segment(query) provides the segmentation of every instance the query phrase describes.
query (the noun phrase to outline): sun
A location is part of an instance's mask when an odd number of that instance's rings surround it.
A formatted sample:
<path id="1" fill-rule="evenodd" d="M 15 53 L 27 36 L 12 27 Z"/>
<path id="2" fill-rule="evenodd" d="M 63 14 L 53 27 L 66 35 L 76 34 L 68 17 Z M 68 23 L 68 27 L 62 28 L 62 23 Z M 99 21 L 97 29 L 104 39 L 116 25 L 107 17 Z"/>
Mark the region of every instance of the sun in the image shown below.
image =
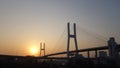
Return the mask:
<path id="1" fill-rule="evenodd" d="M 35 47 L 31 47 L 30 51 L 32 55 L 35 55 L 33 56 L 37 55 L 38 51 L 39 50 Z"/>

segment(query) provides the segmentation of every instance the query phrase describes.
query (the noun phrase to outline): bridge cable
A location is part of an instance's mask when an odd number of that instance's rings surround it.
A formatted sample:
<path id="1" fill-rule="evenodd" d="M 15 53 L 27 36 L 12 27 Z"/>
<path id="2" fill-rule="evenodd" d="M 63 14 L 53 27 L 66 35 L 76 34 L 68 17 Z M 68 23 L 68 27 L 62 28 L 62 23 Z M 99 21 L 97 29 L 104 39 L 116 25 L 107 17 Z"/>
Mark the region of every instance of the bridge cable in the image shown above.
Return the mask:
<path id="1" fill-rule="evenodd" d="M 66 26 L 63 31 L 60 35 L 52 50 L 50 51 L 52 52 L 57 51 L 61 51 L 62 53 L 61 49 L 64 47 L 62 45 L 64 45 L 66 38 L 65 40 L 66 36 L 64 35 L 68 35 L 64 33 L 66 33 Z M 61 43 L 62 43 L 63 44 L 61 44 Z M 66 45 L 65 46 L 66 48 Z"/>
<path id="2" fill-rule="evenodd" d="M 84 28 L 82 27 L 78 27 L 80 26 L 76 27 L 80 30 L 76 32 L 78 32 L 82 31 L 83 32 L 94 38 L 98 40 L 100 40 L 104 42 L 106 41 L 106 38 L 103 36 L 92 31 Z"/>

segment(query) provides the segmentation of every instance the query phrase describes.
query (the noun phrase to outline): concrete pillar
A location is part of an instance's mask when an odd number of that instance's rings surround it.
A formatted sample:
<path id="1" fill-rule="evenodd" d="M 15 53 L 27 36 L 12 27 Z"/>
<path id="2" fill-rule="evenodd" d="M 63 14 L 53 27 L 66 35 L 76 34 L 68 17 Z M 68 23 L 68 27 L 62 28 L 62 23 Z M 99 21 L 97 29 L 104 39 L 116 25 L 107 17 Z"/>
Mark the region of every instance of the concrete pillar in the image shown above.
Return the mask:
<path id="1" fill-rule="evenodd" d="M 90 54 L 88 50 L 87 53 L 88 58 L 90 58 Z"/>
<path id="2" fill-rule="evenodd" d="M 95 58 L 97 58 L 97 50 L 95 50 Z"/>

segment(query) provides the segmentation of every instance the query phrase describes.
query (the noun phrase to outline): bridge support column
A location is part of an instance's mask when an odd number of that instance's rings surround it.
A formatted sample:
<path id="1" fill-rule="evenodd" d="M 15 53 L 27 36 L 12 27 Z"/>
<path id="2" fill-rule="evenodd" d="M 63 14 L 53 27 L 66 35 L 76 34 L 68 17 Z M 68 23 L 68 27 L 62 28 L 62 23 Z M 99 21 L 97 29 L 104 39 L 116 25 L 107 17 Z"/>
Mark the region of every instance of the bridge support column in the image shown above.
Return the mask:
<path id="1" fill-rule="evenodd" d="M 72 34 L 74 35 L 70 34 L 70 23 L 67 24 L 68 30 L 68 36 L 67 49 L 67 57 L 69 60 L 70 56 L 69 48 L 70 46 L 70 38 L 74 38 L 75 46 L 76 52 L 76 56 L 78 54 L 77 50 L 78 52 L 78 48 L 76 36 L 76 24 L 74 22 L 74 34 Z"/>
<path id="2" fill-rule="evenodd" d="M 97 58 L 97 50 L 95 50 L 95 58 Z"/>
<path id="3" fill-rule="evenodd" d="M 88 58 L 90 58 L 90 54 L 88 50 L 87 53 Z"/>
<path id="4" fill-rule="evenodd" d="M 42 53 L 43 53 L 43 56 L 45 56 L 45 43 L 42 45 L 42 43 L 40 43 L 40 58 L 42 56 Z M 42 51 L 44 51 L 42 52 Z"/>

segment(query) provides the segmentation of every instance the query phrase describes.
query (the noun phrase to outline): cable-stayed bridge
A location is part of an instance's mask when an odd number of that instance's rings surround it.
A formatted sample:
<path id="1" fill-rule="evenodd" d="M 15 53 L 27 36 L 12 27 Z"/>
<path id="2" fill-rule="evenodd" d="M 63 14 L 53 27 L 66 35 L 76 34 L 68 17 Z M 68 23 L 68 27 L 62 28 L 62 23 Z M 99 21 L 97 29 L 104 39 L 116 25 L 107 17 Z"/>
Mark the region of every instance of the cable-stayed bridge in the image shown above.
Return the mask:
<path id="1" fill-rule="evenodd" d="M 94 51 L 95 55 L 95 58 L 99 57 L 99 53 L 97 52 L 100 52 L 101 50 L 105 50 L 109 51 L 105 54 L 109 53 L 108 54 L 109 57 L 114 57 L 115 58 L 119 56 L 120 46 L 119 44 L 117 44 L 114 38 L 115 37 L 111 37 L 107 42 L 107 45 L 98 47 L 87 48 L 83 49 L 78 49 L 77 39 L 76 34 L 76 25 L 74 22 L 73 29 L 74 30 L 72 35 L 70 32 L 70 23 L 68 23 L 67 28 L 68 32 L 67 30 L 68 34 L 67 46 L 65 47 L 67 47 L 66 51 L 60 52 L 49 54 L 42 56 L 42 58 L 52 58 L 50 56 L 60 55 L 65 54 L 68 56 L 64 58 L 68 58 L 69 59 L 72 53 L 73 54 L 75 55 L 80 53 L 81 52 L 86 52 L 87 54 L 87 58 L 90 58 L 90 52 L 93 51 Z M 74 40 L 75 46 L 75 50 L 71 50 L 69 49 L 70 47 L 70 39 L 73 38 Z M 83 31 L 89 34 L 91 34 L 92 37 L 92 34 L 85 30 Z M 98 39 L 98 37 L 94 35 L 96 39 L 97 37 Z M 58 57 L 54 58 L 57 59 L 57 58 Z"/>
<path id="2" fill-rule="evenodd" d="M 4 64 L 4 66 L 5 68 L 9 68 L 9 63 L 10 64 L 12 68 L 14 66 L 16 68 L 20 67 L 25 68 L 23 67 L 28 68 L 32 68 L 30 67 L 35 68 L 33 67 L 41 68 L 39 67 L 43 68 L 47 66 L 47 68 L 57 68 L 55 67 L 60 68 L 86 68 L 87 65 L 87 68 L 98 68 L 99 66 L 103 66 L 102 68 L 112 68 L 110 67 L 114 68 L 118 67 L 119 68 L 120 66 L 119 67 L 120 61 L 120 54 L 119 56 L 120 49 L 120 45 L 116 42 L 114 37 L 110 37 L 110 38 L 106 43 L 108 44 L 104 46 L 94 47 L 79 49 L 77 40 L 76 25 L 74 22 L 73 29 L 73 34 L 71 34 L 70 25 L 70 23 L 68 23 L 67 26 L 67 45 L 63 46 L 66 47 L 65 51 L 63 51 L 61 50 L 56 53 L 46 54 L 47 47 L 46 49 L 45 47 L 45 43 L 40 43 L 40 56 L 36 57 L 32 56 L 21 56 L 5 55 L 0 55 L 0 63 Z M 88 31 L 84 30 L 83 31 L 89 35 L 90 35 L 96 38 L 97 39 L 104 41 L 104 40 L 100 38 L 95 34 L 89 33 Z M 74 45 L 73 43 L 71 46 L 74 46 L 73 50 L 70 49 L 70 42 L 71 42 L 70 39 L 74 39 L 71 41 L 74 41 Z M 83 56 L 82 52 L 86 53 L 86 57 Z M 67 55 L 63 57 L 63 56 L 58 57 L 57 55 Z M 91 51 L 93 55 L 94 52 L 94 57 L 91 57 Z M 60 49 L 60 47 L 58 46 L 54 46 L 56 47 Z M 114 60 L 116 62 L 114 63 Z M 113 65 L 115 64 L 116 64 L 117 65 Z M 107 64 L 107 67 L 104 66 L 106 66 Z M 111 61 L 112 59 L 113 61 Z M 8 65 L 6 65 L 7 63 Z"/>
<path id="3" fill-rule="evenodd" d="M 116 43 L 115 39 L 112 37 L 106 42 L 107 44 L 108 45 L 104 45 L 102 46 L 89 48 L 79 49 L 77 40 L 77 36 L 76 25 L 74 22 L 73 29 L 73 34 L 71 34 L 70 25 L 70 23 L 68 23 L 67 26 L 67 45 L 65 45 L 66 48 L 67 46 L 66 51 L 61 51 L 56 53 L 48 54 L 45 55 L 45 53 L 44 54 L 43 56 L 35 57 L 32 58 L 43 59 L 69 59 L 71 55 L 72 54 L 77 55 L 81 53 L 82 52 L 86 52 L 87 56 L 86 54 L 87 57 L 85 58 L 90 58 L 90 53 L 91 51 L 95 53 L 94 56 L 95 58 L 99 57 L 99 53 L 101 50 L 105 50 L 109 51 L 107 52 L 109 57 L 114 57 L 115 58 L 119 56 L 120 46 L 120 45 Z M 101 38 L 98 37 L 103 37 L 97 34 L 93 34 L 93 33 L 81 28 L 80 28 L 82 31 L 91 36 L 95 38 L 100 40 L 105 41 L 105 39 Z M 74 41 L 75 50 L 70 50 L 70 41 L 71 37 Z M 2 57 L 7 56 L 7 57 L 20 58 L 27 58 L 29 57 L 17 56 L 12 56 L 6 55 L 2 55 Z M 50 57 L 52 56 L 61 55 L 64 54 L 67 56 L 65 57 Z M 44 47 L 43 49 L 41 46 L 40 50 L 41 50 L 44 52 L 46 51 L 44 50 L 48 50 L 46 49 L 45 48 L 45 43 L 43 47 Z M 40 51 L 40 55 L 41 55 L 41 51 Z M 71 46 L 73 46 L 72 44 Z M 57 47 L 56 45 L 55 47 Z"/>

